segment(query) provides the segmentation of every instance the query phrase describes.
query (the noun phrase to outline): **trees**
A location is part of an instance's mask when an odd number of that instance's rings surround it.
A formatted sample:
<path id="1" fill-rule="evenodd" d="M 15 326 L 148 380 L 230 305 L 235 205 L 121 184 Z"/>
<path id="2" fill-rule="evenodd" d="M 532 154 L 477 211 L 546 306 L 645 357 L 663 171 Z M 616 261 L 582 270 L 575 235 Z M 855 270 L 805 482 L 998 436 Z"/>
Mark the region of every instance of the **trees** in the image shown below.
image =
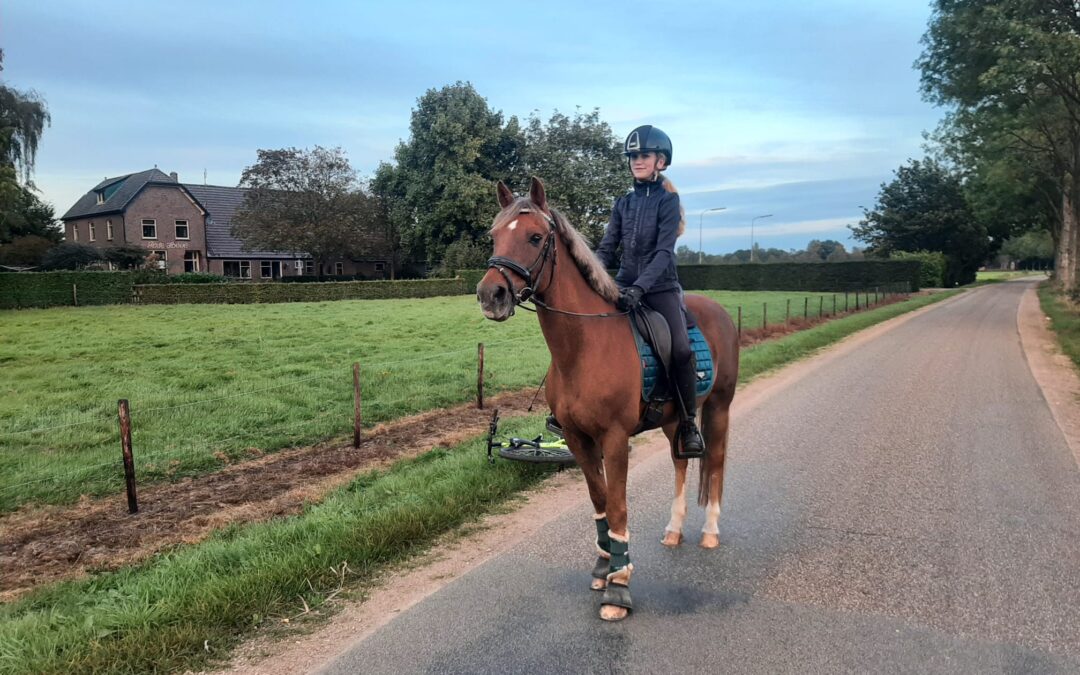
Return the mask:
<path id="1" fill-rule="evenodd" d="M 102 260 L 102 254 L 99 249 L 85 244 L 71 242 L 58 245 L 48 250 L 42 258 L 42 268 L 49 270 L 73 270 L 82 268 Z"/>
<path id="2" fill-rule="evenodd" d="M 496 180 L 519 175 L 522 138 L 516 117 L 504 124 L 502 114 L 492 110 L 471 84 L 459 82 L 439 89 L 429 89 L 418 101 L 411 118 L 409 140 L 396 146 L 394 164 L 384 163 L 379 166 L 372 181 L 372 190 L 384 202 L 391 238 L 397 239 L 409 258 L 432 265 L 442 258 L 447 246 L 460 239 L 475 241 L 483 238 L 497 210 L 492 187 Z"/>
<path id="3" fill-rule="evenodd" d="M 626 161 L 622 155 L 622 143 L 607 123 L 600 120 L 598 108 L 587 114 L 576 111 L 572 117 L 556 111 L 545 125 L 536 114 L 531 116 L 524 131 L 525 139 L 523 162 L 526 176 L 538 176 L 543 179 L 552 204 L 566 215 L 574 226 L 595 244 L 602 238 L 615 198 L 624 192 L 628 183 Z"/>
<path id="4" fill-rule="evenodd" d="M 950 262 L 944 280 L 949 286 L 974 281 L 975 273 L 987 254 L 989 242 L 985 227 L 976 221 L 966 199 L 960 177 L 933 159 L 922 160 L 913 160 L 896 170 L 896 178 L 889 183 L 883 183 L 874 210 L 864 209 L 864 219 L 856 226 L 851 226 L 854 238 L 869 244 L 871 254 L 887 257 L 892 251 L 941 251 Z"/>
<path id="5" fill-rule="evenodd" d="M 1006 161 L 1031 178 L 1031 193 L 1044 203 L 1044 213 L 1050 213 L 1051 232 L 1056 245 L 1056 267 L 1059 280 L 1067 287 L 1076 286 L 1080 261 L 1080 237 L 1076 231 L 1080 215 L 1080 13 L 1072 0 L 937 0 L 928 30 L 923 39 L 924 51 L 919 61 L 924 95 L 929 101 L 953 107 L 942 128 L 970 166 L 980 161 Z"/>
<path id="6" fill-rule="evenodd" d="M 321 273 L 322 263 L 334 258 L 375 252 L 383 247 L 378 232 L 379 204 L 361 189 L 357 176 L 340 148 L 327 149 L 317 146 L 311 150 L 291 148 L 258 151 L 258 161 L 244 170 L 239 186 L 248 188 L 244 202 L 233 218 L 232 234 L 243 242 L 245 249 L 303 252 L 315 259 L 316 267 Z"/>

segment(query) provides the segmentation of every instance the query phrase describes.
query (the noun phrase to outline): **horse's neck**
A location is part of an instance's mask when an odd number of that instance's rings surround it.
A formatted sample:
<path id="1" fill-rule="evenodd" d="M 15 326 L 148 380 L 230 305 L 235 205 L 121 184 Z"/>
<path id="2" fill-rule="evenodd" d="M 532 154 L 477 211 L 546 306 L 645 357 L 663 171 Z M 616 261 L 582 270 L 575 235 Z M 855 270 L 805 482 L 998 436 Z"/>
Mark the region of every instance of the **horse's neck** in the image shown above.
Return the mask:
<path id="1" fill-rule="evenodd" d="M 539 321 L 554 362 L 559 369 L 565 372 L 576 372 L 575 364 L 582 358 L 587 358 L 594 352 L 612 348 L 614 336 L 624 320 L 620 318 L 576 317 L 540 308 L 538 315 Z M 543 291 L 542 300 L 546 305 L 557 310 L 582 314 L 596 314 L 616 312 L 615 308 L 591 288 L 575 262 L 560 241 L 557 245 L 557 265 L 550 286 Z"/>

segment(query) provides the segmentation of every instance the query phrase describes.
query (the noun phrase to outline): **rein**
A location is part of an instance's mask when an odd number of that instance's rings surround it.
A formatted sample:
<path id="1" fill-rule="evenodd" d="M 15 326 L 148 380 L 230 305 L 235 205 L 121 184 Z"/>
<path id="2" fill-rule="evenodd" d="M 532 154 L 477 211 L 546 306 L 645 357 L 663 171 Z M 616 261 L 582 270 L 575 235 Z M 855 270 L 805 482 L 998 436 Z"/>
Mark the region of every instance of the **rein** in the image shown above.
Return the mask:
<path id="1" fill-rule="evenodd" d="M 557 257 L 557 250 L 554 239 L 557 235 L 555 223 L 551 216 L 543 211 L 539 211 L 550 227 L 543 248 L 531 265 L 527 268 L 515 261 L 504 256 L 492 256 L 487 262 L 487 267 L 498 270 L 507 283 L 507 289 L 513 299 L 514 306 L 533 312 L 538 311 L 523 305 L 528 301 L 547 311 L 568 316 L 592 318 L 602 318 L 626 316 L 630 311 L 594 313 L 581 313 L 558 309 L 548 305 L 539 298 L 540 289 L 533 288 L 533 275 L 542 271 L 549 254 L 551 255 L 551 264 L 545 289 L 549 288 L 553 282 Z M 518 292 L 514 293 L 514 285 L 507 270 L 514 272 L 525 281 L 525 286 Z M 532 209 L 525 208 L 518 213 L 534 213 Z"/>

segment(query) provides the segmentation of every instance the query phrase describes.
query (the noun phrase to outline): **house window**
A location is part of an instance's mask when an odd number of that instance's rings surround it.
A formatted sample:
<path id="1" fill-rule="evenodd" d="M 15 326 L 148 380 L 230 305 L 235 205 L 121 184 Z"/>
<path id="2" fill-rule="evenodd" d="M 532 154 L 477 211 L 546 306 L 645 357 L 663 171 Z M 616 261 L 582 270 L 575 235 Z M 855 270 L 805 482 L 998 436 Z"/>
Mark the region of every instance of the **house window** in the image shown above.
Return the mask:
<path id="1" fill-rule="evenodd" d="M 381 272 L 385 270 L 385 263 L 381 262 L 378 262 L 374 263 L 374 270 L 378 272 Z"/>
<path id="2" fill-rule="evenodd" d="M 273 275 L 272 265 L 271 261 L 261 261 L 261 278 L 271 278 Z"/>
<path id="3" fill-rule="evenodd" d="M 97 204 L 103 204 L 105 200 L 104 191 L 97 191 L 96 196 Z"/>
<path id="4" fill-rule="evenodd" d="M 189 234 L 188 221 L 184 220 L 177 220 L 175 223 L 175 238 L 179 240 L 185 240 L 189 239 Z"/>
<path id="5" fill-rule="evenodd" d="M 225 276 L 244 279 L 251 279 L 251 265 L 250 261 L 244 260 L 225 260 L 223 263 L 223 272 Z"/>
<path id="6" fill-rule="evenodd" d="M 301 260 L 296 260 L 295 263 L 295 268 L 296 272 L 302 274 L 303 272 L 304 266 L 304 262 Z"/>
<path id="7" fill-rule="evenodd" d="M 111 220 L 106 220 L 107 240 L 112 241 L 114 236 L 113 233 L 113 226 Z"/>
<path id="8" fill-rule="evenodd" d="M 304 276 L 314 276 L 315 272 L 314 261 L 312 260 L 304 260 Z"/>
<path id="9" fill-rule="evenodd" d="M 96 230 L 94 222 L 91 221 L 89 224 L 89 241 L 96 241 Z"/>
<path id="10" fill-rule="evenodd" d="M 334 275 L 340 276 L 344 275 L 344 270 L 342 262 L 336 262 L 334 266 Z"/>
<path id="11" fill-rule="evenodd" d="M 195 273 L 200 271 L 199 251 L 186 251 L 184 257 L 184 269 L 185 273 Z"/>
<path id="12" fill-rule="evenodd" d="M 142 219 L 142 239 L 157 239 L 156 230 L 156 221 L 152 219 Z"/>
<path id="13" fill-rule="evenodd" d="M 154 250 L 150 252 L 151 258 L 155 263 L 155 268 L 162 270 L 167 270 L 167 254 L 165 250 Z"/>
<path id="14" fill-rule="evenodd" d="M 72 240 L 78 243 L 79 239 L 78 224 L 73 222 L 72 227 Z"/>

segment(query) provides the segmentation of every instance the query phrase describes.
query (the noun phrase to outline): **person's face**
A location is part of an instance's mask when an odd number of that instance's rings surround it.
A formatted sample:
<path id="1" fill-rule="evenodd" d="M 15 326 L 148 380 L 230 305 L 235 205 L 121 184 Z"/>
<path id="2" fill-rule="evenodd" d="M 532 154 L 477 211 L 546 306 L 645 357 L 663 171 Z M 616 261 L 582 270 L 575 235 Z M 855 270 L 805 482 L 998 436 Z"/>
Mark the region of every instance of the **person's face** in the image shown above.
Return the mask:
<path id="1" fill-rule="evenodd" d="M 664 158 L 654 152 L 629 153 L 629 162 L 632 173 L 635 179 L 642 180 L 650 180 L 656 172 L 664 167 Z"/>

